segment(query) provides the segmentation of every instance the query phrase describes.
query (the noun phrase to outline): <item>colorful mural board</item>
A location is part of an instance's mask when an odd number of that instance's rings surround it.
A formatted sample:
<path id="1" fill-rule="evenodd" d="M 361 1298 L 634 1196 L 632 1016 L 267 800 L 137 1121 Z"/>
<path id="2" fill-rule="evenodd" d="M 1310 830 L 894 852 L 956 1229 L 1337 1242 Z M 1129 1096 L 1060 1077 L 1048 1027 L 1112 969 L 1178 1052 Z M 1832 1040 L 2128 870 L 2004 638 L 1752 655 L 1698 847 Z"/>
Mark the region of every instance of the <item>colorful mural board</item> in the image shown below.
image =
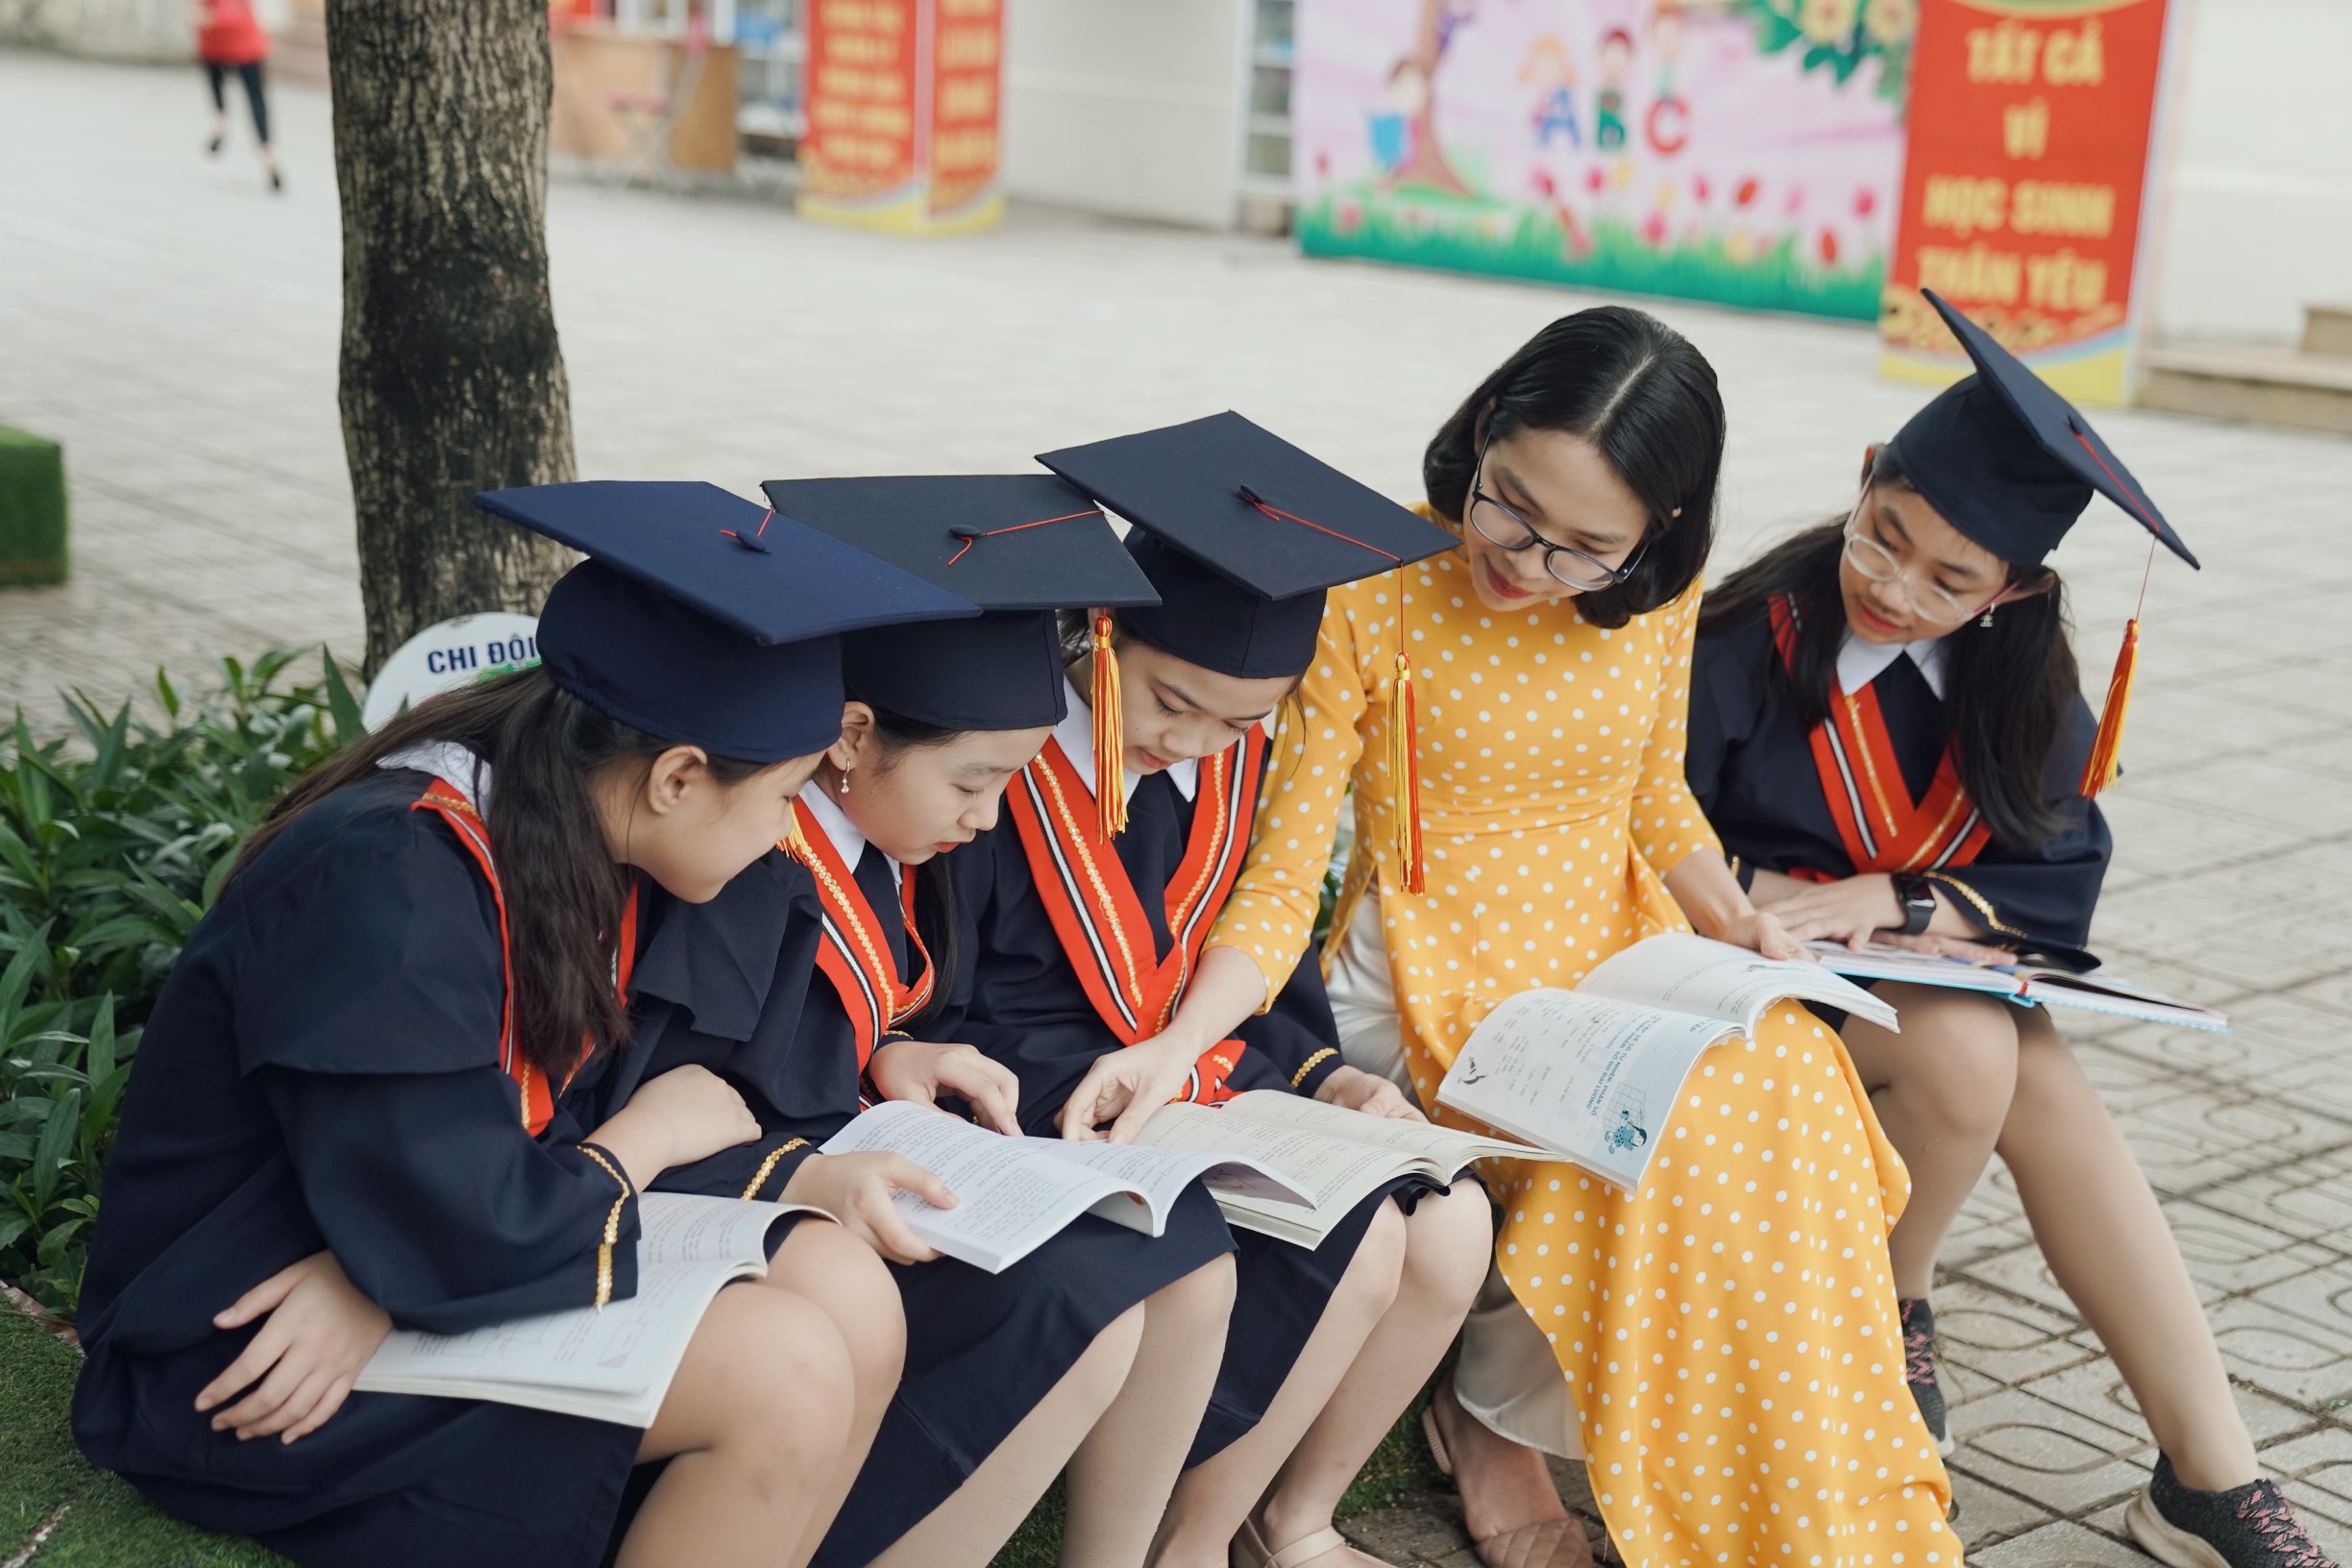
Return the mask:
<path id="1" fill-rule="evenodd" d="M 911 233 L 953 233 L 986 228 L 1001 220 L 1004 203 L 999 169 L 1003 0 L 810 0 L 807 14 L 807 130 L 799 153 L 803 181 L 798 208 L 810 217 Z"/>
<path id="2" fill-rule="evenodd" d="M 2111 405 L 2126 401 L 2134 342 L 2132 304 L 2169 12 L 2167 0 L 1923 0 L 1906 169 L 1881 321 L 1882 370 L 1891 377 L 1943 383 L 1968 373 L 1969 364 L 1948 331 L 1917 293 L 1923 284 L 1948 298 L 2071 400 Z"/>
<path id="3" fill-rule="evenodd" d="M 1297 233 L 1308 254 L 1377 259 L 1862 320 L 1878 317 L 1903 155 L 1903 112 L 1919 0 L 1298 0 L 1292 110 Z"/>

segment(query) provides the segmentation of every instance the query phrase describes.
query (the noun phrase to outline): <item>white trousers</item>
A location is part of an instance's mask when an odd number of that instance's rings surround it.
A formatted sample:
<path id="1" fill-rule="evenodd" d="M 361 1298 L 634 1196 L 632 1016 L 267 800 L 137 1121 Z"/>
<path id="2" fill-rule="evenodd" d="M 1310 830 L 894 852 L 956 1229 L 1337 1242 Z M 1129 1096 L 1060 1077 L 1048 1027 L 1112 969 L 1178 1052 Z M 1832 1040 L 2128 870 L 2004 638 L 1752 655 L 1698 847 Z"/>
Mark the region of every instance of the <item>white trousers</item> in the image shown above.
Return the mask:
<path id="1" fill-rule="evenodd" d="M 1491 1262 L 1489 1273 L 1464 1324 L 1453 1386 L 1463 1409 L 1499 1434 L 1529 1447 L 1574 1461 L 1583 1458 L 1575 1406 L 1566 1381 L 1545 1338 Z M 1331 970 L 1328 987 L 1343 1060 L 1350 1066 L 1392 1080 L 1418 1104 L 1407 1065 L 1403 1022 L 1395 1001 L 1376 885 L 1359 901 Z"/>

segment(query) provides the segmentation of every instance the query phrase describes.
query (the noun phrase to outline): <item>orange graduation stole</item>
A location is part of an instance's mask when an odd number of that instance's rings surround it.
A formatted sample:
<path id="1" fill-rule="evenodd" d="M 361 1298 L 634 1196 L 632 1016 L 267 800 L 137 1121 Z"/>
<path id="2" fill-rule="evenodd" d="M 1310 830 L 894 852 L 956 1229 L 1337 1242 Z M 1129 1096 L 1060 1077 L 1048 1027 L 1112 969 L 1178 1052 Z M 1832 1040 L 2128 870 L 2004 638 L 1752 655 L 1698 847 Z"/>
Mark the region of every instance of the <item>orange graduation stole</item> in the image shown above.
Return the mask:
<path id="1" fill-rule="evenodd" d="M 1992 837 L 1960 779 L 1954 752 L 1948 747 L 1923 801 L 1912 800 L 1873 687 L 1858 693 L 1834 692 L 1830 719 L 1814 726 L 1810 741 L 1826 804 L 1855 873 L 1913 871 L 1971 865 Z M 1784 593 L 1770 601 L 1773 635 L 1784 666 L 1793 672 L 1801 616 L 1793 599 Z M 1801 870 L 1789 873 L 1806 880 L 1828 880 L 1823 872 Z"/>
<path id="2" fill-rule="evenodd" d="M 1006 793 L 1008 803 L 1037 888 L 1064 950 L 1102 1022 L 1127 1046 L 1157 1035 L 1172 1017 L 1217 916 L 1239 875 L 1262 767 L 1266 736 L 1256 726 L 1231 748 L 1200 762 L 1196 803 L 1185 854 L 1161 897 L 1172 943 L 1162 958 L 1140 897 L 1115 851 L 1095 842 L 1093 796 L 1055 738 L 1044 748 Z M 1235 1094 L 1227 1085 L 1244 1046 L 1230 1039 L 1202 1053 L 1182 1098 L 1216 1104 Z"/>
<path id="3" fill-rule="evenodd" d="M 506 977 L 504 1006 L 500 1041 L 500 1067 L 519 1086 L 521 1121 L 533 1138 L 542 1133 L 552 1117 L 554 1099 L 565 1085 L 552 1085 L 520 1054 L 514 1032 L 511 953 L 507 912 L 485 824 L 474 804 L 447 781 L 436 778 L 410 809 L 432 811 L 448 822 L 488 883 L 499 917 L 502 968 Z M 638 914 L 637 890 L 632 886 L 624 908 L 613 968 L 616 992 L 625 1006 L 633 964 Z M 586 1057 L 588 1041 L 583 1041 L 582 1061 Z"/>
<path id="4" fill-rule="evenodd" d="M 901 870 L 901 908 L 894 913 L 904 921 L 911 956 L 920 961 L 921 973 L 910 986 L 899 981 L 884 926 L 809 806 L 795 801 L 797 833 L 778 845 L 809 870 L 821 898 L 822 937 L 816 961 L 840 996 L 853 1031 L 861 1080 L 882 1037 L 929 1003 L 936 980 L 936 971 L 917 933 L 913 914 L 913 867 Z"/>

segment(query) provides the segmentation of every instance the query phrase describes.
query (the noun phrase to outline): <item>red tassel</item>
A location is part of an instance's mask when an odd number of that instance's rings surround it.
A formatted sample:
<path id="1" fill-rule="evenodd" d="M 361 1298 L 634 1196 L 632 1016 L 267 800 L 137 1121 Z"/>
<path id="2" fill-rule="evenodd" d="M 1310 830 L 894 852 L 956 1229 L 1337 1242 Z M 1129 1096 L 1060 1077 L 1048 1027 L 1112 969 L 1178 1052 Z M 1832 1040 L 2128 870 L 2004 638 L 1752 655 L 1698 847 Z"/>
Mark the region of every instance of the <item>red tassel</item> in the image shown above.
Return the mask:
<path id="1" fill-rule="evenodd" d="M 1097 842 L 1106 845 L 1127 826 L 1127 805 L 1124 794 L 1124 751 L 1122 697 L 1113 635 L 1114 624 L 1108 612 L 1098 612 L 1093 619 L 1091 698 L 1097 805 Z"/>
<path id="2" fill-rule="evenodd" d="M 2140 623 L 2136 617 L 2129 621 L 2114 670 L 2094 743 L 2080 781 L 2080 794 L 2086 798 L 2095 797 L 2119 776 L 2119 740 L 2129 706 L 2138 657 Z"/>
<path id="3" fill-rule="evenodd" d="M 1394 813 L 1394 848 L 1401 868 L 1405 891 L 1416 896 L 1425 893 L 1426 885 L 1420 814 L 1421 806 L 1417 753 L 1417 708 L 1410 659 L 1402 649 L 1397 654 L 1388 719 L 1389 769 L 1398 793 Z"/>

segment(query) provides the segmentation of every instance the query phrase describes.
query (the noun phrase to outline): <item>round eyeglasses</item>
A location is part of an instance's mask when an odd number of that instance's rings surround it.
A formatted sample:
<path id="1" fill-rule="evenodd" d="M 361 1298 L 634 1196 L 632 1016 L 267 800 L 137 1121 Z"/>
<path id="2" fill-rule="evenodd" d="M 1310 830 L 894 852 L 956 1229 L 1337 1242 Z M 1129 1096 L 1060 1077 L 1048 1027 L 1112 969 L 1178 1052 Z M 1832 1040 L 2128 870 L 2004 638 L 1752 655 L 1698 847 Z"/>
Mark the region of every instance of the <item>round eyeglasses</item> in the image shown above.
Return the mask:
<path id="1" fill-rule="evenodd" d="M 1652 534 L 1647 530 L 1621 566 L 1612 566 L 1584 551 L 1546 540 L 1510 507 L 1480 489 L 1486 448 L 1482 447 L 1472 482 L 1468 520 L 1483 539 L 1511 553 L 1541 547 L 1545 571 L 1562 584 L 1588 593 L 1623 584 L 1631 575 L 1642 556 Z"/>
<path id="2" fill-rule="evenodd" d="M 1850 520 L 1844 534 L 1844 556 L 1859 574 L 1874 583 L 1896 583 L 1914 611 L 1923 619 L 1944 627 L 1957 625 L 1978 612 L 1934 583 L 1917 579 L 1919 575 L 1906 569 L 1882 544 L 1860 531 L 1859 509 Z"/>

